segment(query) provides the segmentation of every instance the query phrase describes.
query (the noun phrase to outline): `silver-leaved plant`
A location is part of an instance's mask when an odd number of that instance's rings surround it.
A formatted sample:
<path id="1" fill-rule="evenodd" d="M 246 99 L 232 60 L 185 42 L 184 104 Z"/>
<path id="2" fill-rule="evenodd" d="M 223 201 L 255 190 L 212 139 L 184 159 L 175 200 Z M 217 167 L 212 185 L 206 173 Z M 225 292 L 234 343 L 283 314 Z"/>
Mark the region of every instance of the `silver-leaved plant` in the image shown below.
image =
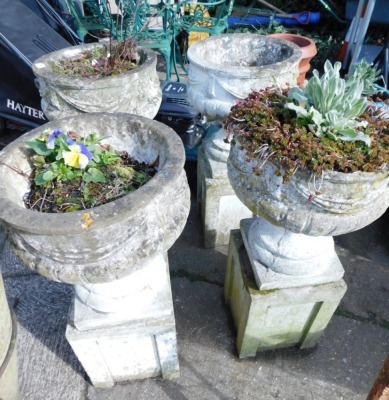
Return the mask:
<path id="1" fill-rule="evenodd" d="M 337 62 L 333 65 L 327 60 L 324 66 L 324 74 L 320 77 L 317 70 L 313 71 L 313 76 L 309 80 L 304 89 L 296 88 L 292 88 L 289 92 L 288 97 L 293 101 L 286 104 L 286 107 L 296 112 L 298 118 L 302 120 L 316 136 L 321 137 L 327 136 L 336 140 L 351 141 L 361 141 L 370 146 L 371 141 L 369 136 L 363 133 L 360 128 L 366 127 L 367 121 L 358 121 L 357 118 L 366 110 L 368 103 L 367 99 L 363 94 L 366 88 L 363 79 L 356 79 L 355 76 L 348 79 L 344 79 L 340 77 L 341 64 Z M 368 73 L 367 70 L 372 68 L 367 63 L 363 66 L 365 73 L 360 66 L 358 70 L 358 76 Z"/>

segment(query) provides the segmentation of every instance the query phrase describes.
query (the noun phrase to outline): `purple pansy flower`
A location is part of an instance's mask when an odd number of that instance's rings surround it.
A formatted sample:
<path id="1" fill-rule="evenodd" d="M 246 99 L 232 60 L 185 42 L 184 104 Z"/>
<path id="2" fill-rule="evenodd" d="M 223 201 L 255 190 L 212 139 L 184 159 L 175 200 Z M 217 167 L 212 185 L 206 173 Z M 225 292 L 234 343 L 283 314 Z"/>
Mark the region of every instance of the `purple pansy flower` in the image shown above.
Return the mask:
<path id="1" fill-rule="evenodd" d="M 50 149 L 54 149 L 55 145 L 55 139 L 65 134 L 59 129 L 57 127 L 48 137 L 46 144 L 47 148 Z"/>
<path id="2" fill-rule="evenodd" d="M 83 143 L 78 143 L 81 149 L 81 153 L 85 155 L 88 159 L 89 160 L 91 160 L 93 157 L 93 155 L 87 148 Z"/>

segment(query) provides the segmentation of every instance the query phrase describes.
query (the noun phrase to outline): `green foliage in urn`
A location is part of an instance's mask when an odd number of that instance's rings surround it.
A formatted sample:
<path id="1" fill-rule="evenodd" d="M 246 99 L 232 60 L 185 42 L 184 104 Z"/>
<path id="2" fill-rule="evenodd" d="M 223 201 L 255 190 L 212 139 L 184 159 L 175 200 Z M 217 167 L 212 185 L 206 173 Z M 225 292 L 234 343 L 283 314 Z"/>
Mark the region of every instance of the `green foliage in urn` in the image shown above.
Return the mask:
<path id="1" fill-rule="evenodd" d="M 370 172 L 385 169 L 389 163 L 389 119 L 382 118 L 365 93 L 371 93 L 378 75 L 366 62 L 355 69 L 355 74 L 346 79 L 340 77 L 340 63 L 333 65 L 326 61 L 324 75 L 320 76 L 316 70 L 304 89 L 294 88 L 289 90 L 269 89 L 259 92 L 254 92 L 234 106 L 225 122 L 226 129 L 233 135 L 238 137 L 249 158 L 259 157 L 265 161 L 270 160 L 279 166 L 285 181 L 288 181 L 297 169 L 308 170 L 318 175 L 324 170 L 331 170 L 348 173 L 358 171 Z"/>
<path id="2" fill-rule="evenodd" d="M 360 116 L 365 110 L 367 106 L 367 99 L 361 95 L 365 87 L 363 81 L 355 79 L 345 80 L 341 78 L 339 73 L 341 65 L 338 61 L 334 67 L 327 61 L 324 67 L 324 73 L 321 78 L 316 70 L 313 72 L 313 76 L 309 81 L 304 91 L 298 88 L 292 88 L 287 96 L 295 102 L 287 103 L 287 107 L 295 111 L 298 117 L 306 120 L 310 130 L 319 137 L 328 136 L 334 139 L 338 139 L 348 141 L 354 141 L 361 140 L 370 146 L 370 137 L 362 133 L 359 128 L 366 126 L 366 122 L 355 119 Z"/>
<path id="3" fill-rule="evenodd" d="M 158 161 L 151 165 L 138 162 L 132 158 L 125 151 L 118 151 L 108 144 L 103 144 L 100 139 L 94 133 L 82 138 L 77 132 L 70 131 L 65 134 L 59 128 L 51 132 L 46 131 L 38 138 L 25 143 L 32 150 L 29 159 L 33 167 L 30 179 L 31 187 L 24 199 L 26 207 L 41 212 L 71 212 L 98 206 L 115 200 L 135 190 L 149 181 L 156 172 Z"/>
<path id="4" fill-rule="evenodd" d="M 77 77 L 97 79 L 110 76 L 114 76 L 129 71 L 138 67 L 140 60 L 139 56 L 136 50 L 136 43 L 132 38 L 126 41 L 116 42 L 109 41 L 108 43 L 96 45 L 92 50 L 86 50 L 76 56 L 68 58 L 64 58 L 50 65 L 54 73 L 62 75 Z"/>
<path id="5" fill-rule="evenodd" d="M 347 81 L 351 82 L 354 80 L 359 81 L 363 83 L 363 89 L 362 94 L 365 96 L 370 96 L 376 94 L 377 91 L 376 86 L 376 82 L 382 78 L 380 72 L 371 67 L 365 59 L 363 59 L 352 68 L 352 72 L 350 77 Z"/>

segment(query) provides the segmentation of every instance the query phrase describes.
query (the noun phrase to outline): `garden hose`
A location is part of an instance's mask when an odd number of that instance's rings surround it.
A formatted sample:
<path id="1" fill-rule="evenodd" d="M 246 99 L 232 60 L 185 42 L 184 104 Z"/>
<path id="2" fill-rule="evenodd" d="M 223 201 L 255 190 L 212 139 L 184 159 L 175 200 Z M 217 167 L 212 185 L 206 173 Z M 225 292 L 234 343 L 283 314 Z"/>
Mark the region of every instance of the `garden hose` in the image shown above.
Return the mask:
<path id="1" fill-rule="evenodd" d="M 340 23 L 344 23 L 345 24 L 349 23 L 349 21 L 344 20 L 337 16 L 336 14 L 327 3 L 323 0 L 318 0 L 328 12 L 336 18 Z"/>

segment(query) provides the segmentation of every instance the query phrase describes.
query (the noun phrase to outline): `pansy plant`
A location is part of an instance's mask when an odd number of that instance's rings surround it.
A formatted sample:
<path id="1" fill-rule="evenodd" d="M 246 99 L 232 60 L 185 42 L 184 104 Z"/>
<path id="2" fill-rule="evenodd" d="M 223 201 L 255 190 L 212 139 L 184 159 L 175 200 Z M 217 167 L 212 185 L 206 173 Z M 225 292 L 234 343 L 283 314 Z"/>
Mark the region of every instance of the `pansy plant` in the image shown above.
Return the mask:
<path id="1" fill-rule="evenodd" d="M 120 156 L 109 146 L 102 145 L 96 135 L 92 134 L 84 138 L 73 132 L 69 132 L 65 135 L 60 129 L 56 129 L 50 133 L 46 130 L 40 138 L 26 142 L 26 145 L 32 149 L 35 153 L 31 158 L 36 170 L 34 180 L 36 185 L 45 185 L 54 180 L 63 181 L 72 180 L 76 178 L 81 178 L 86 182 L 106 182 L 106 178 L 101 171 L 101 167 L 119 160 Z"/>

